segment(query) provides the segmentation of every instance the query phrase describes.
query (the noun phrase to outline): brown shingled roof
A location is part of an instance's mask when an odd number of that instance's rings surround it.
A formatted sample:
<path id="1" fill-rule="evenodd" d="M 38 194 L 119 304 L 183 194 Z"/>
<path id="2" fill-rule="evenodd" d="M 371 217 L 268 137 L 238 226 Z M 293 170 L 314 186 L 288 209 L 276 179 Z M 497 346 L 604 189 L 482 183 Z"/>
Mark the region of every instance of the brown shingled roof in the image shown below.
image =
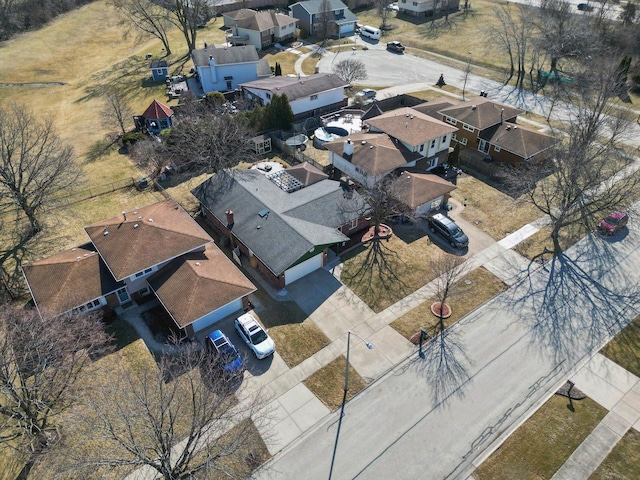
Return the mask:
<path id="1" fill-rule="evenodd" d="M 519 115 L 525 111 L 517 109 L 508 105 L 496 102 L 485 97 L 475 97 L 459 104 L 441 109 L 440 113 L 477 128 L 483 130 L 492 126 L 511 119 L 515 119 Z"/>
<path id="2" fill-rule="evenodd" d="M 423 174 L 403 172 L 400 177 L 396 180 L 397 191 L 396 198 L 406 205 L 414 209 L 421 205 L 456 189 L 456 186 L 450 182 L 434 174 Z"/>
<path id="3" fill-rule="evenodd" d="M 307 162 L 303 162 L 303 163 L 286 169 L 287 173 L 291 175 L 299 181 L 305 186 L 308 186 L 322 180 L 329 178 L 329 176 L 317 168 L 313 166 Z"/>
<path id="4" fill-rule="evenodd" d="M 404 107 L 387 112 L 383 114 L 367 120 L 366 123 L 378 130 L 381 131 L 410 145 L 416 146 L 445 135 L 457 131 L 457 128 L 415 110 L 409 107 Z"/>
<path id="5" fill-rule="evenodd" d="M 158 101 L 155 99 L 143 114 L 142 116 L 146 119 L 159 119 L 170 118 L 174 113 L 172 109 Z"/>
<path id="6" fill-rule="evenodd" d="M 531 128 L 517 124 L 505 122 L 501 125 L 497 125 L 480 133 L 480 137 L 493 145 L 517 155 L 525 159 L 533 156 L 557 143 L 556 139 L 548 135 Z"/>
<path id="7" fill-rule="evenodd" d="M 430 101 L 411 107 L 415 110 L 437 119 L 441 120 L 443 115 L 439 113 L 440 110 L 459 104 L 460 102 L 454 99 L 449 98 L 445 97 L 439 97 Z"/>
<path id="8" fill-rule="evenodd" d="M 185 327 L 207 314 L 253 292 L 256 288 L 214 243 L 208 243 L 203 252 L 193 252 L 182 256 L 174 260 L 161 270 L 152 275 L 148 280 L 155 293 L 178 326 Z"/>
<path id="9" fill-rule="evenodd" d="M 354 144 L 353 150 L 354 152 L 350 160 L 352 164 L 371 175 L 376 176 L 384 174 L 390 171 L 422 158 L 421 154 L 410 152 L 402 143 L 394 141 L 389 135 L 383 133 L 358 133 L 342 139 L 326 143 L 324 147 L 345 158 L 343 154 L 344 144 L 347 139 L 351 140 Z"/>
<path id="10" fill-rule="evenodd" d="M 119 216 L 93 224 L 84 228 L 115 278 L 121 280 L 147 268 L 154 266 L 200 247 L 211 241 L 209 236 L 186 211 L 171 199 L 163 201 L 131 211 Z"/>
<path id="11" fill-rule="evenodd" d="M 114 291 L 122 285 L 114 279 L 92 244 L 88 243 L 53 255 L 44 259 L 32 262 L 22 268 L 34 300 L 38 308 L 43 314 L 58 315 L 68 311 L 73 308 Z"/>

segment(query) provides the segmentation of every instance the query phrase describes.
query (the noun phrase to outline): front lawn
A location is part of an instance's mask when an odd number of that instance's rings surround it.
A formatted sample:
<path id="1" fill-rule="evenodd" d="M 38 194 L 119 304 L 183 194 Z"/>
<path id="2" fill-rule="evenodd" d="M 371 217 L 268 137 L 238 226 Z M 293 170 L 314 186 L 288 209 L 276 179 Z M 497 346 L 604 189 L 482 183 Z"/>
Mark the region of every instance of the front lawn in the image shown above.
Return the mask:
<path id="1" fill-rule="evenodd" d="M 479 267 L 467 274 L 452 286 L 446 302 L 453 309 L 450 317 L 444 320 L 446 328 L 493 297 L 508 288 L 503 282 L 483 267 Z M 434 297 L 424 302 L 390 324 L 400 334 L 409 339 L 422 329 L 431 333 L 438 323 L 438 319 L 430 310 L 431 304 L 438 299 Z"/>
<path id="2" fill-rule="evenodd" d="M 342 257 L 344 262 L 341 277 L 341 281 L 372 309 L 378 313 L 428 283 L 435 278 L 436 273 L 430 266 L 430 261 L 434 256 L 443 254 L 439 247 L 431 243 L 426 233 L 422 233 L 416 237 L 411 239 L 408 243 L 394 234 L 388 242 L 383 241 L 379 244 L 383 253 L 377 256 L 372 249 L 373 242 L 359 246 Z"/>
<path id="3" fill-rule="evenodd" d="M 325 366 L 314 373 L 303 381 L 304 385 L 332 411 L 341 406 L 344 389 L 344 381 L 346 362 L 345 356 L 340 356 Z M 356 394 L 366 387 L 366 383 L 350 364 L 349 367 L 349 390 L 347 394 L 347 399 L 351 399 Z"/>
<path id="4" fill-rule="evenodd" d="M 618 443 L 590 477 L 589 480 L 632 480 L 637 479 L 640 471 L 640 433 L 632 428 L 625 435 Z"/>
<path id="5" fill-rule="evenodd" d="M 602 349 L 601 353 L 611 360 L 618 364 L 635 375 L 640 377 L 640 316 L 638 316 L 620 332 Z"/>
<path id="6" fill-rule="evenodd" d="M 510 436 L 472 475 L 477 480 L 550 479 L 608 412 L 590 398 L 573 402 L 574 408 L 573 413 L 568 407 L 568 398 L 554 395 L 531 417 Z"/>

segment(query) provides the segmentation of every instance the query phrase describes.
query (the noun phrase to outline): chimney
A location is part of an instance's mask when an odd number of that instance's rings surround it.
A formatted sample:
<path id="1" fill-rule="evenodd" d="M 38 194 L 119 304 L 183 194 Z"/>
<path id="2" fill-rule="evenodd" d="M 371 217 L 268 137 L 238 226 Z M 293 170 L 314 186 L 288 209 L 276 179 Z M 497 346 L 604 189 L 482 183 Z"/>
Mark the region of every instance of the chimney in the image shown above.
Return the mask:
<path id="1" fill-rule="evenodd" d="M 227 228 L 230 229 L 233 227 L 234 223 L 234 218 L 233 211 L 229 209 L 230 210 L 226 210 Z"/>
<path id="2" fill-rule="evenodd" d="M 354 147 L 353 143 L 351 139 L 347 139 L 344 143 L 343 154 L 345 156 L 351 156 L 353 155 Z"/>
<path id="3" fill-rule="evenodd" d="M 503 122 L 504 108 L 501 108 L 500 116 L 501 118 L 500 123 L 502 126 Z"/>

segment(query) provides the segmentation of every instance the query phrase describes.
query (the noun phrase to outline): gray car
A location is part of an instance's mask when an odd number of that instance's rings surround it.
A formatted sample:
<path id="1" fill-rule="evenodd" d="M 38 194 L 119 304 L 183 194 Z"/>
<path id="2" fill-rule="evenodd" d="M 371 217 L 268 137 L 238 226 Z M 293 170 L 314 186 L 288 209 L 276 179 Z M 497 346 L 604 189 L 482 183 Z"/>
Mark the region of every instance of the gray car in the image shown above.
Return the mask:
<path id="1" fill-rule="evenodd" d="M 465 233 L 462 230 L 454 221 L 439 212 L 428 219 L 430 231 L 439 235 L 445 239 L 453 248 L 463 248 L 468 246 L 469 240 Z"/>

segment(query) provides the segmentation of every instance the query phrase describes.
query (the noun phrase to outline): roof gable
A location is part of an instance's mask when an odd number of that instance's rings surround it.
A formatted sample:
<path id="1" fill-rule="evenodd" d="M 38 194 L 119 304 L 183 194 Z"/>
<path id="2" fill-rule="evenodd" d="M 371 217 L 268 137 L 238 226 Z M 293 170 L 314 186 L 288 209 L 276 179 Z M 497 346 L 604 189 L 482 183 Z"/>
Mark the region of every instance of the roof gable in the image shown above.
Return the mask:
<path id="1" fill-rule="evenodd" d="M 444 97 L 440 97 L 435 99 L 434 99 L 412 107 L 413 109 L 431 117 L 441 120 L 443 115 L 439 113 L 440 110 L 456 105 L 460 102 L 456 100 Z"/>
<path id="2" fill-rule="evenodd" d="M 423 174 L 403 172 L 396 180 L 395 187 L 395 197 L 406 205 L 414 209 L 421 205 L 456 189 L 456 186 L 444 179 L 434 174 Z"/>
<path id="3" fill-rule="evenodd" d="M 323 7 L 324 0 L 305 0 L 291 5 L 290 8 L 295 5 L 299 5 L 311 14 L 316 14 L 321 12 Z M 342 1 L 338 0 L 327 0 L 329 4 L 330 11 L 340 10 L 344 9 L 348 10 L 348 8 Z"/>
<path id="4" fill-rule="evenodd" d="M 290 102 L 300 98 L 304 98 L 327 91 L 346 87 L 350 85 L 334 74 L 323 73 L 319 73 L 310 76 L 297 78 L 293 77 L 279 76 L 267 78 L 241 84 L 240 87 L 251 89 L 266 91 L 275 94 L 285 94 Z"/>
<path id="5" fill-rule="evenodd" d="M 171 199 L 163 201 L 129 212 L 114 218 L 95 223 L 84 228 L 109 269 L 117 280 L 121 280 L 145 269 L 159 264 L 202 246 L 211 241 L 210 237 L 193 219 L 190 215 Z"/>
<path id="6" fill-rule="evenodd" d="M 242 45 L 244 46 L 221 47 L 220 48 L 210 47 L 198 50 L 193 50 L 191 54 L 195 66 L 209 66 L 209 61 L 211 57 L 216 65 L 221 65 L 247 63 L 256 63 L 260 60 L 255 46 L 251 45 Z"/>
<path id="7" fill-rule="evenodd" d="M 154 99 L 150 105 L 145 111 L 142 116 L 146 119 L 162 119 L 169 118 L 174 115 L 174 111 L 169 107 Z"/>
<path id="8" fill-rule="evenodd" d="M 553 137 L 528 127 L 508 122 L 494 126 L 480 133 L 480 137 L 490 143 L 525 159 L 533 156 L 553 146 L 557 141 Z"/>
<path id="9" fill-rule="evenodd" d="M 408 145 L 417 146 L 437 138 L 457 131 L 457 128 L 433 118 L 409 107 L 402 108 L 390 111 L 369 119 L 366 123 L 378 130 L 383 132 L 408 144 Z"/>
<path id="10" fill-rule="evenodd" d="M 482 130 L 511 119 L 514 119 L 524 111 L 507 105 L 493 101 L 485 97 L 477 97 L 449 107 L 444 108 L 439 111 L 442 115 L 448 116 L 466 124 Z"/>
<path id="11" fill-rule="evenodd" d="M 180 327 L 185 327 L 207 314 L 220 308 L 256 290 L 253 284 L 215 244 L 209 242 L 203 251 L 189 253 L 179 257 L 151 276 L 148 281 L 165 308 Z"/>

